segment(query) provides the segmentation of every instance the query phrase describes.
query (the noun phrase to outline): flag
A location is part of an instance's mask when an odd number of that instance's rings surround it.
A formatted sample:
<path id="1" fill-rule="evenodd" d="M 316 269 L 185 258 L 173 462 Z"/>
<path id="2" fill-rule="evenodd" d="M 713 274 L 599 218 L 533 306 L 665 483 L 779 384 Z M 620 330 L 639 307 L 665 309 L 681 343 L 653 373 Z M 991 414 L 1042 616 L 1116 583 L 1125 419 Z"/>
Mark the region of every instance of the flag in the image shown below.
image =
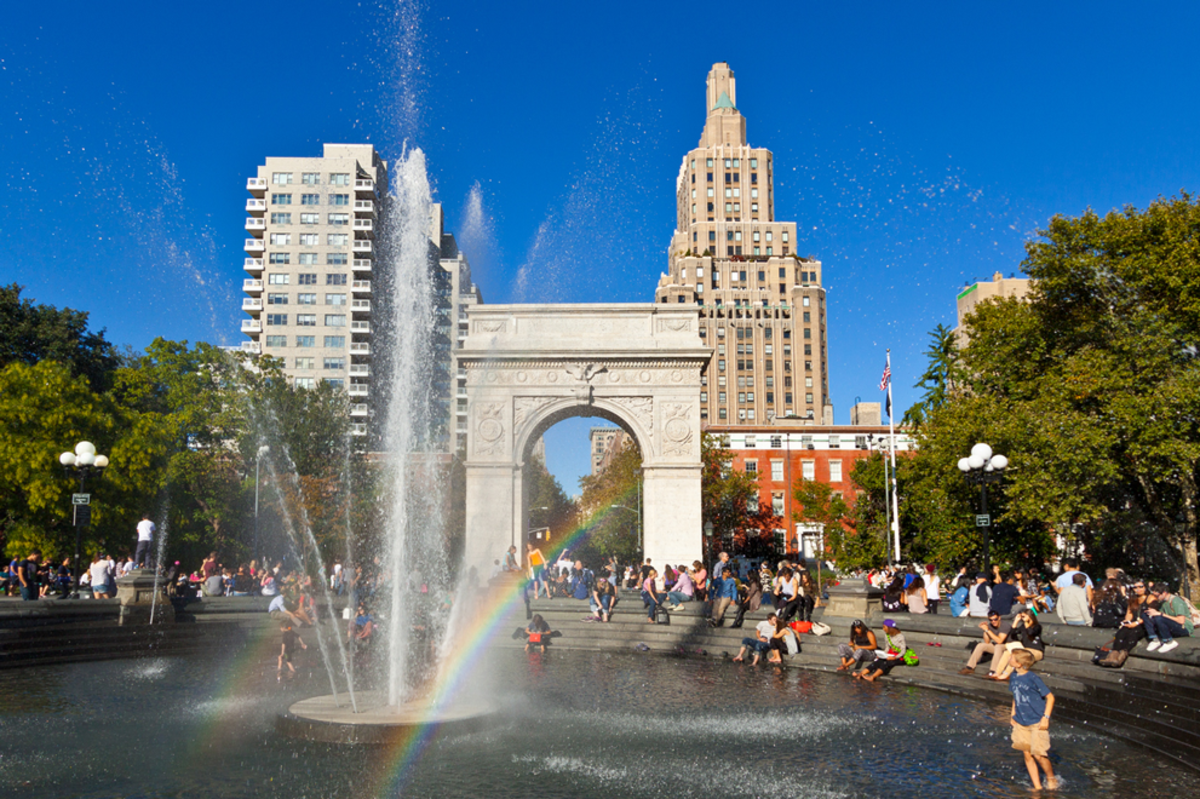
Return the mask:
<path id="1" fill-rule="evenodd" d="M 886 400 L 886 409 L 887 415 L 890 419 L 892 415 L 892 406 L 890 393 L 889 393 Z"/>
<path id="2" fill-rule="evenodd" d="M 891 375 L 890 360 L 885 367 L 879 387 L 881 391 L 887 391 Z"/>

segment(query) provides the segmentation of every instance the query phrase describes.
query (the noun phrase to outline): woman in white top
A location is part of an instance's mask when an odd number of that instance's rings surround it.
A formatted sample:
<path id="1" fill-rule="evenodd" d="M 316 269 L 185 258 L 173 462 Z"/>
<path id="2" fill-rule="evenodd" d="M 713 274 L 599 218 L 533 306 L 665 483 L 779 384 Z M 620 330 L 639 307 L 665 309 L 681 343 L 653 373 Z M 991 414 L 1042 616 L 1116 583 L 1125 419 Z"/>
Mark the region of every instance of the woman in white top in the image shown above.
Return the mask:
<path id="1" fill-rule="evenodd" d="M 799 586 L 799 580 L 790 568 L 784 566 L 776 579 L 777 586 L 774 601 L 780 621 L 785 624 L 789 622 L 798 609 L 800 603 Z"/>
<path id="2" fill-rule="evenodd" d="M 936 615 L 938 611 L 938 607 L 940 600 L 940 579 L 936 573 L 934 564 L 926 564 L 926 574 L 924 577 L 928 608 L 930 613 Z"/>
<path id="3" fill-rule="evenodd" d="M 927 605 L 927 593 L 925 588 L 923 579 L 919 576 L 915 576 L 911 584 L 904 592 L 901 597 L 903 602 L 907 607 L 909 613 L 916 614 L 923 614 L 928 612 Z"/>

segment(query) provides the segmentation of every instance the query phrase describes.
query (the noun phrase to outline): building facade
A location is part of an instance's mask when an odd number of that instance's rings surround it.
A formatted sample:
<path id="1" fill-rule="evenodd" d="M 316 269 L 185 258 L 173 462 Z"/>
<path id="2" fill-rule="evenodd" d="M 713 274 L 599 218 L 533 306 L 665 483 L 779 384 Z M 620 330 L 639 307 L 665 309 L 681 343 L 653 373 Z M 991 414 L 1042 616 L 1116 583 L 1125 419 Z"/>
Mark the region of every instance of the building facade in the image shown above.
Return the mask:
<path id="1" fill-rule="evenodd" d="M 811 525 L 794 521 L 792 487 L 802 480 L 826 483 L 853 508 L 858 493 L 851 480 L 855 464 L 875 452 L 890 452 L 891 440 L 888 425 L 863 425 L 849 426 L 778 424 L 757 426 L 710 426 L 705 432 L 721 436 L 733 457 L 728 467 L 755 476 L 759 484 L 758 507 L 770 507 L 780 523 L 776 531 L 776 544 L 782 550 L 810 555 L 817 551 L 818 530 Z M 915 447 L 909 431 L 897 429 L 895 444 L 897 454 L 906 453 Z"/>
<path id="2" fill-rule="evenodd" d="M 242 309 L 250 318 L 242 320 L 241 329 L 249 338 L 240 349 L 281 359 L 285 375 L 298 387 L 312 388 L 325 381 L 349 392 L 353 434 L 378 438 L 373 419 L 383 419 L 382 392 L 373 389 L 381 332 L 378 321 L 387 319 L 386 299 L 378 289 L 388 284 L 387 264 L 379 260 L 388 200 L 388 165 L 371 144 L 325 144 L 320 157 L 268 157 L 247 182 L 245 256 Z M 433 399 L 435 411 L 434 449 L 450 453 L 465 445 L 466 392 L 463 374 L 457 373 L 452 354 L 466 336 L 466 307 L 482 301 L 468 264 L 451 235 L 444 232 L 441 205 L 433 205 L 430 222 L 430 266 L 435 296 Z"/>
<path id="3" fill-rule="evenodd" d="M 594 427 L 589 430 L 591 461 L 591 475 L 594 476 L 604 471 L 625 445 L 628 437 L 623 429 L 611 427 Z"/>
<path id="4" fill-rule="evenodd" d="M 738 109 L 735 76 L 726 63 L 717 63 L 707 77 L 706 121 L 699 145 L 684 157 L 677 180 L 677 226 L 670 245 L 668 274 L 663 275 L 655 294 L 655 302 L 695 304 L 700 308 L 700 331 L 713 352 L 702 386 L 701 415 L 704 423 L 715 425 L 762 425 L 785 417 L 832 425 L 832 407 L 828 393 L 826 301 L 821 262 L 799 254 L 796 223 L 775 220 L 774 167 L 772 151 L 747 145 L 746 121 Z"/>
<path id="5" fill-rule="evenodd" d="M 1012 298 L 1023 299 L 1030 293 L 1032 281 L 1028 278 L 1003 277 L 1001 273 L 995 272 L 991 281 L 979 281 L 963 289 L 956 297 L 956 312 L 957 326 L 955 330 L 959 346 L 964 347 L 969 343 L 969 332 L 965 324 L 966 317 L 975 311 L 978 305 L 988 300 L 996 298 Z"/>

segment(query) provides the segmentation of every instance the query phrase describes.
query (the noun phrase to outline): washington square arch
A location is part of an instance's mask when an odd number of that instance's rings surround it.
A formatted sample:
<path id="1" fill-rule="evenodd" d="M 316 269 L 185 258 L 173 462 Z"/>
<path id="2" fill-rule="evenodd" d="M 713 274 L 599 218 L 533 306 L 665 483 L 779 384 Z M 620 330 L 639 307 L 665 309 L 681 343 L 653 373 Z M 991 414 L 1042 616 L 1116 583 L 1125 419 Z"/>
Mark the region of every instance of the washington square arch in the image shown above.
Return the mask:
<path id="1" fill-rule="evenodd" d="M 490 305 L 470 308 L 469 333 L 458 355 L 459 369 L 465 370 L 468 401 L 466 468 L 466 552 L 469 563 L 484 573 L 513 544 L 524 550 L 526 509 L 524 505 L 523 467 L 537 439 L 553 424 L 573 416 L 599 416 L 623 428 L 636 440 L 643 458 L 644 495 L 643 502 L 644 552 L 655 563 L 689 563 L 702 557 L 700 372 L 712 354 L 699 336 L 697 310 L 650 304 L 586 304 L 578 305 Z"/>

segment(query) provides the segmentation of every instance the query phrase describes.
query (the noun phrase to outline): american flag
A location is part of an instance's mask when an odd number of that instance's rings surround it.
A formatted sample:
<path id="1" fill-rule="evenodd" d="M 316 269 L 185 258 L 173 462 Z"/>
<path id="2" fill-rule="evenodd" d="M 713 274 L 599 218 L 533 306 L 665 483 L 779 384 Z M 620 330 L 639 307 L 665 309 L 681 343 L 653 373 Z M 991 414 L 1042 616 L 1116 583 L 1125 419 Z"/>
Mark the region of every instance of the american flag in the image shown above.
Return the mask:
<path id="1" fill-rule="evenodd" d="M 885 367 L 879 387 L 881 391 L 886 391 L 889 385 L 891 374 L 890 361 Z"/>

